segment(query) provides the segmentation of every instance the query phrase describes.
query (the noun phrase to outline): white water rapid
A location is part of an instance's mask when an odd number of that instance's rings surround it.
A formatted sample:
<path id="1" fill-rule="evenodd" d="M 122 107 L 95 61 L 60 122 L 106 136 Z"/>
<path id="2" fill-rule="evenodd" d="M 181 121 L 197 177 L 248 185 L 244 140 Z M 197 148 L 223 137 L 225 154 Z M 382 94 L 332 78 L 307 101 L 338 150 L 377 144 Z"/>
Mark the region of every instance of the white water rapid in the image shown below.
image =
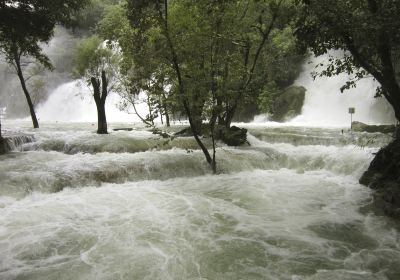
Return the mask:
<path id="1" fill-rule="evenodd" d="M 304 65 L 304 69 L 300 76 L 295 83 L 296 85 L 303 86 L 307 89 L 305 103 L 302 110 L 302 114 L 290 122 L 291 124 L 304 125 L 313 125 L 325 127 L 328 126 L 350 126 L 350 116 L 348 112 L 348 107 L 354 107 L 356 112 L 353 116 L 353 120 L 363 122 L 369 124 L 395 124 L 394 112 L 389 103 L 383 98 L 374 98 L 378 84 L 371 78 L 367 78 L 359 82 L 356 87 L 341 93 L 340 88 L 349 80 L 349 76 L 343 74 L 331 77 L 318 77 L 314 80 L 311 73 L 315 71 L 317 65 L 327 61 L 328 56 L 313 57 L 310 62 Z"/>
<path id="2" fill-rule="evenodd" d="M 246 279 L 321 280 L 337 279 L 346 280 L 400 280 L 400 235 L 397 224 L 385 217 L 377 216 L 371 207 L 371 190 L 358 184 L 358 178 L 367 167 L 378 147 L 390 141 L 390 137 L 379 134 L 342 134 L 335 129 L 292 127 L 273 127 L 248 125 L 250 145 L 238 148 L 220 147 L 217 151 L 219 175 L 212 175 L 208 166 L 192 138 L 177 138 L 169 142 L 143 130 L 113 132 L 108 135 L 97 135 L 90 124 L 44 122 L 38 130 L 29 129 L 31 123 L 5 121 L 4 126 L 22 130 L 34 136 L 34 142 L 24 144 L 12 153 L 0 157 L 0 279 L 59 280 L 145 279 L 154 280 Z"/>

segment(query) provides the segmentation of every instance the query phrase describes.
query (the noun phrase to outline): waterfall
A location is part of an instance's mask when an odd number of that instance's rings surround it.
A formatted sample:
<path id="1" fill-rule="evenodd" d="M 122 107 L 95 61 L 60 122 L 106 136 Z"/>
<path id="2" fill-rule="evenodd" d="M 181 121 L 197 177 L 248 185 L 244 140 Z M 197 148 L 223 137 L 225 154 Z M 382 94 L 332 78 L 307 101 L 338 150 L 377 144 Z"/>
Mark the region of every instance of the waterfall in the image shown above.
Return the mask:
<path id="1" fill-rule="evenodd" d="M 39 105 L 37 112 L 40 121 L 80 122 L 97 122 L 97 113 L 95 103 L 89 88 L 82 81 L 73 81 L 61 85 L 53 91 L 49 97 L 44 103 Z M 122 103 L 122 99 L 117 93 L 110 93 L 106 101 L 106 113 L 108 122 L 140 122 L 139 118 L 134 114 L 130 114 L 121 110 L 118 106 Z M 142 116 L 146 116 L 147 113 L 146 104 L 141 104 L 137 106 L 139 112 Z"/>
<path id="2" fill-rule="evenodd" d="M 331 77 L 318 77 L 314 80 L 311 73 L 316 70 L 316 66 L 328 60 L 328 55 L 312 58 L 310 62 L 305 64 L 303 71 L 295 83 L 295 85 L 304 86 L 307 90 L 305 101 L 301 115 L 290 122 L 296 124 L 327 126 L 346 126 L 350 124 L 350 116 L 348 112 L 349 107 L 355 107 L 355 113 L 353 116 L 353 120 L 371 124 L 391 124 L 395 123 L 395 119 L 393 110 L 388 102 L 383 98 L 374 98 L 378 84 L 373 78 L 367 78 L 359 82 L 356 87 L 341 93 L 340 88 L 349 80 L 349 76 L 345 74 Z"/>

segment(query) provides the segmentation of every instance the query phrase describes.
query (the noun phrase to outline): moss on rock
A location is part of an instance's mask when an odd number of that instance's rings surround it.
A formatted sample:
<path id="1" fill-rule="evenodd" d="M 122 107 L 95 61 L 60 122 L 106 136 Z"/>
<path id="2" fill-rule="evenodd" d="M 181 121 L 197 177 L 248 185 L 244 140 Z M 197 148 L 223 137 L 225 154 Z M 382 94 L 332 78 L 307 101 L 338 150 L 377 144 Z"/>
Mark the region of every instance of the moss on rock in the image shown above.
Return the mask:
<path id="1" fill-rule="evenodd" d="M 301 113 L 305 98 L 306 88 L 299 86 L 291 86 L 282 92 L 275 100 L 273 104 L 273 113 L 270 120 L 281 122 L 287 121 L 297 116 Z"/>

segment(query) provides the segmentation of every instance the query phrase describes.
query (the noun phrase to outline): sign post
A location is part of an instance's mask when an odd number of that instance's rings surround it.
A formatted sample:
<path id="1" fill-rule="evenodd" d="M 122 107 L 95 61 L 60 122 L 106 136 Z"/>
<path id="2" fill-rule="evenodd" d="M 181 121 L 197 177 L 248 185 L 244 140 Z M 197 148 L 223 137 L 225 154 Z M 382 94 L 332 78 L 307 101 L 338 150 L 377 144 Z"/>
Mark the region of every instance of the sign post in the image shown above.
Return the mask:
<path id="1" fill-rule="evenodd" d="M 350 130 L 352 130 L 352 124 L 353 120 L 352 122 L 353 117 L 352 119 L 353 114 L 355 114 L 355 108 L 354 107 L 350 107 L 349 109 L 349 113 L 351 116 L 351 121 Z"/>

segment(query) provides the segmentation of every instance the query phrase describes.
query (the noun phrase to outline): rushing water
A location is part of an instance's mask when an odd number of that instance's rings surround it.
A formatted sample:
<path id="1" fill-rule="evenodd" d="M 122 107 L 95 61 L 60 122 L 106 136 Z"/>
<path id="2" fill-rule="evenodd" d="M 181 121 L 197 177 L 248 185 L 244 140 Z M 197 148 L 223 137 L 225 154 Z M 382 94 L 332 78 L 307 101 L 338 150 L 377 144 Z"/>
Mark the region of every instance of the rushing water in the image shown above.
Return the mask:
<path id="1" fill-rule="evenodd" d="M 358 178 L 367 167 L 378 147 L 389 141 L 390 136 L 342 133 L 340 129 L 329 129 L 294 127 L 270 127 L 263 125 L 248 125 L 250 146 L 231 148 L 220 145 L 217 156 L 220 175 L 212 176 L 202 155 L 191 138 L 180 138 L 169 142 L 143 130 L 113 132 L 109 135 L 96 135 L 91 124 L 44 124 L 39 131 L 28 131 L 29 123 L 6 122 L 3 126 L 23 129 L 34 136 L 35 142 L 23 144 L 14 152 L 0 157 L 0 279 L 240 279 L 400 279 L 400 236 L 397 224 L 385 217 L 377 216 L 371 206 L 371 190 L 358 184 Z"/>
<path id="2" fill-rule="evenodd" d="M 322 56 L 311 58 L 309 63 L 304 64 L 304 70 L 298 78 L 295 84 L 300 86 L 304 86 L 307 90 L 304 104 L 301 115 L 292 121 L 293 124 L 312 124 L 322 126 L 340 126 L 345 124 L 350 125 L 350 116 L 347 111 L 350 106 L 355 108 L 354 120 L 370 124 L 392 124 L 396 123 L 393 109 L 387 101 L 383 98 L 373 98 L 376 94 L 376 89 L 379 84 L 371 78 L 366 78 L 358 82 L 356 88 L 352 88 L 341 93 L 340 88 L 351 78 L 346 74 L 330 77 L 319 77 L 313 78 L 312 71 L 321 72 L 327 66 L 319 67 L 322 64 L 326 64 L 329 58 L 327 54 Z M 332 52 L 329 54 L 335 57 L 341 56 L 340 52 Z"/>

